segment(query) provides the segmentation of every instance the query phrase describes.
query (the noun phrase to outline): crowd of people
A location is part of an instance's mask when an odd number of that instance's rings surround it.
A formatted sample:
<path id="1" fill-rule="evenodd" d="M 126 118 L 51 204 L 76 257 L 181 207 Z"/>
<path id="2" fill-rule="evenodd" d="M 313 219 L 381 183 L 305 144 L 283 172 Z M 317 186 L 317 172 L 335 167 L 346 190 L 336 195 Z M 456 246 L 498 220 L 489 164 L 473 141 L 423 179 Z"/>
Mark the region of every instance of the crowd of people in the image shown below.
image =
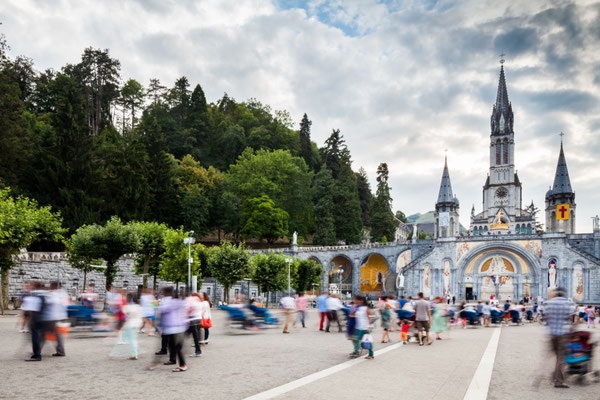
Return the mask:
<path id="1" fill-rule="evenodd" d="M 100 310 L 96 310 L 98 297 L 92 285 L 77 298 L 77 305 L 90 313 L 84 313 L 79 309 L 75 315 L 93 315 L 92 319 L 97 326 L 111 325 L 117 340 L 108 357 L 113 358 L 126 358 L 130 360 L 138 360 L 138 344 L 137 335 L 144 333 L 152 337 L 157 333 L 161 335 L 161 348 L 155 353 L 156 357 L 149 368 L 154 369 L 160 361 L 159 356 L 168 355 L 168 360 L 163 365 L 178 365 L 172 372 L 182 372 L 187 370 L 183 348 L 184 339 L 189 336 L 193 337 L 194 352 L 192 356 L 199 357 L 202 353 L 201 345 L 208 345 L 210 329 L 212 325 L 210 296 L 206 293 L 175 293 L 172 287 L 165 287 L 158 295 L 149 289 L 144 289 L 139 298 L 137 294 L 119 288 L 107 293 L 105 300 L 100 306 Z M 69 317 L 67 308 L 75 304 L 64 290 L 60 289 L 55 282 L 47 286 L 40 282 L 35 281 L 27 283 L 21 306 L 23 312 L 20 324 L 20 332 L 31 332 L 32 356 L 25 361 L 42 361 L 41 350 L 48 339 L 56 340 L 56 351 L 52 356 L 65 357 L 65 339 L 70 323 L 76 321 L 75 317 Z M 128 354 L 124 355 L 123 346 L 128 346 Z"/>

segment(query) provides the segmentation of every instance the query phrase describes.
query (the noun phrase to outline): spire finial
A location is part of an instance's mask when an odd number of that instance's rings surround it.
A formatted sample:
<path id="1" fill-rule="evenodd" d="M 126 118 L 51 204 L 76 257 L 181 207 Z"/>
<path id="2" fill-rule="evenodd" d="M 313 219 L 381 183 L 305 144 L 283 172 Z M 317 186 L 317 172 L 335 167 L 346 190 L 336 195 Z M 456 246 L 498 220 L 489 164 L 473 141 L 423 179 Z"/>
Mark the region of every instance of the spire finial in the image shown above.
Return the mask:
<path id="1" fill-rule="evenodd" d="M 447 156 L 448 150 L 446 147 L 445 152 L 445 167 L 447 167 Z"/>
<path id="2" fill-rule="evenodd" d="M 561 145 L 563 141 L 563 135 L 564 137 L 565 133 L 561 131 L 559 134 L 559 135 L 561 138 Z"/>
<path id="3" fill-rule="evenodd" d="M 503 51 L 500 55 L 500 59 L 499 61 L 502 66 L 505 62 L 505 54 Z"/>

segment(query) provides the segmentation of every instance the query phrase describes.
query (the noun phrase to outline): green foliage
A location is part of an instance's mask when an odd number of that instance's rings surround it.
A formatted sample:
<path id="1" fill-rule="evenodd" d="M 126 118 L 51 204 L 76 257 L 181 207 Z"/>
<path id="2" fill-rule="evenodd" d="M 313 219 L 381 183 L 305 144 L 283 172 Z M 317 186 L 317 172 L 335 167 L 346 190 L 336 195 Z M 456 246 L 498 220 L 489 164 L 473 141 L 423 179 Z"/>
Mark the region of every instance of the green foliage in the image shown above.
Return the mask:
<path id="1" fill-rule="evenodd" d="M 313 244 L 320 245 L 334 245 L 337 243 L 336 236 L 335 222 L 333 217 L 334 207 L 333 199 L 334 183 L 330 170 L 326 167 L 322 167 L 315 177 L 313 185 L 314 189 L 314 228 L 315 232 L 313 236 Z"/>
<path id="2" fill-rule="evenodd" d="M 398 210 L 395 215 L 397 219 L 404 223 L 408 223 L 408 219 L 404 212 L 400 210 Z"/>
<path id="3" fill-rule="evenodd" d="M 356 178 L 349 165 L 345 165 L 341 170 L 338 178 L 335 183 L 333 193 L 333 198 L 334 206 L 333 210 L 336 233 L 336 238 L 343 241 L 347 244 L 356 244 L 361 242 L 362 238 L 362 223 L 360 202 L 356 182 Z"/>
<path id="4" fill-rule="evenodd" d="M 289 232 L 297 231 L 299 236 L 304 236 L 310 231 L 312 218 L 312 211 L 311 192 L 310 188 L 312 177 L 303 159 L 292 156 L 289 151 L 279 150 L 271 151 L 263 150 L 253 151 L 247 148 L 235 164 L 231 166 L 227 178 L 229 189 L 243 199 L 260 197 L 266 195 L 273 200 L 275 206 L 286 211 L 289 216 Z"/>
<path id="5" fill-rule="evenodd" d="M 320 285 L 321 280 L 321 276 L 323 272 L 323 267 L 312 260 L 297 260 L 295 263 L 295 272 L 292 281 L 292 286 L 297 293 L 309 291 L 313 289 L 313 284 Z"/>
<path id="6" fill-rule="evenodd" d="M 286 235 L 288 231 L 288 215 L 286 211 L 275 207 L 274 203 L 266 194 L 258 198 L 249 198 L 244 201 L 242 208 L 242 225 L 240 231 L 242 238 L 254 238 L 256 237 L 267 240 L 270 244 L 274 243 L 278 238 Z"/>
<path id="7" fill-rule="evenodd" d="M 378 242 L 383 241 L 383 238 L 395 238 L 395 233 L 398 226 L 399 222 L 395 217 L 392 211 L 391 206 L 392 201 L 390 193 L 390 188 L 388 183 L 389 175 L 388 167 L 386 163 L 381 163 L 378 168 L 377 173 L 377 180 L 378 184 L 375 201 L 374 200 L 371 218 L 371 235 L 374 241 Z"/>
<path id="8" fill-rule="evenodd" d="M 361 215 L 363 226 L 368 227 L 370 226 L 370 222 L 371 210 L 373 201 L 373 197 L 367 175 L 365 169 L 361 167 L 358 172 L 355 173 L 357 181 L 357 186 L 358 192 L 361 208 Z"/>
<path id="9" fill-rule="evenodd" d="M 134 231 L 138 239 L 138 247 L 136 250 L 136 260 L 134 268 L 136 274 L 143 274 L 143 287 L 147 289 L 147 279 L 150 274 L 156 278 L 159 270 L 157 262 L 166 250 L 165 238 L 169 230 L 168 226 L 155 222 L 132 222 L 128 224 Z"/>
<path id="10" fill-rule="evenodd" d="M 143 86 L 137 81 L 133 79 L 129 79 L 120 90 L 120 102 L 123 108 L 124 112 L 128 112 L 130 116 L 130 128 L 134 130 L 137 119 L 136 116 L 136 112 L 142 108 L 146 95 Z M 123 129 L 126 125 L 125 120 L 123 117 Z"/>
<path id="11" fill-rule="evenodd" d="M 86 287 L 87 281 L 87 274 L 88 272 L 101 270 L 102 260 L 98 256 L 99 252 L 95 238 L 99 236 L 99 230 L 103 228 L 97 225 L 86 226 L 84 225 L 78 229 L 76 234 L 72 235 L 65 243 L 67 250 L 67 256 L 71 266 L 84 272 L 84 279 L 83 286 Z"/>
<path id="12" fill-rule="evenodd" d="M 160 267 L 159 278 L 173 282 L 187 282 L 188 276 L 188 259 L 189 245 L 184 243 L 184 239 L 189 235 L 181 229 L 177 230 L 170 229 L 165 231 L 164 240 L 165 251 L 160 257 Z M 201 276 L 201 261 L 199 253 L 204 246 L 200 244 L 195 244 L 191 246 L 191 257 L 193 261 L 191 264 L 191 276 Z"/>
<path id="13" fill-rule="evenodd" d="M 252 281 L 258 285 L 261 291 L 267 293 L 267 307 L 268 303 L 269 293 L 280 290 L 286 290 L 288 283 L 288 265 L 286 262 L 286 257 L 282 254 L 270 252 L 268 254 L 260 253 L 251 258 L 251 275 Z M 292 265 L 291 274 L 294 275 L 294 265 Z"/>
<path id="14" fill-rule="evenodd" d="M 221 246 L 211 249 L 209 260 L 209 267 L 212 274 L 225 288 L 225 296 L 227 303 L 229 300 L 229 290 L 233 284 L 249 276 L 250 272 L 249 261 L 250 257 L 242 245 L 235 246 L 228 242 L 224 242 Z"/>
<path id="15" fill-rule="evenodd" d="M 25 248 L 37 240 L 60 241 L 65 230 L 61 227 L 61 216 L 52 212 L 50 207 L 39 207 L 36 201 L 21 196 L 15 197 L 11 196 L 9 189 L 0 189 L 0 269 L 2 276 L 2 290 L 1 307 L 2 311 L 8 307 L 8 287 L 9 271 L 16 263 L 16 257 L 21 249 Z"/>

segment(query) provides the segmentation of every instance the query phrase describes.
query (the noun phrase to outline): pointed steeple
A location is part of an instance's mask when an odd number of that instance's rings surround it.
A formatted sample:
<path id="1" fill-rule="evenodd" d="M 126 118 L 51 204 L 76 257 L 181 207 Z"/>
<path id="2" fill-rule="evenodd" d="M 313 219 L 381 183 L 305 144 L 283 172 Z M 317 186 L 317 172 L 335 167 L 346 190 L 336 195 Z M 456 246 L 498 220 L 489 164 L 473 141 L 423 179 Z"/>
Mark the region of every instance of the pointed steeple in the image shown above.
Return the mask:
<path id="1" fill-rule="evenodd" d="M 448 203 L 455 202 L 455 199 L 453 195 L 450 178 L 448 169 L 447 160 L 447 156 L 446 154 L 444 168 L 441 183 L 437 203 L 437 204 L 444 203 Z"/>
<path id="2" fill-rule="evenodd" d="M 554 183 L 552 189 L 552 194 L 573 193 L 568 172 L 565 155 L 564 154 L 562 139 L 561 140 L 561 144 L 559 157 L 555 176 Z"/>
<path id="3" fill-rule="evenodd" d="M 512 107 L 508 97 L 506 81 L 503 65 L 501 65 L 498 88 L 497 91 L 496 103 L 494 104 L 491 119 L 491 130 L 493 135 L 509 134 L 513 132 L 513 116 Z"/>

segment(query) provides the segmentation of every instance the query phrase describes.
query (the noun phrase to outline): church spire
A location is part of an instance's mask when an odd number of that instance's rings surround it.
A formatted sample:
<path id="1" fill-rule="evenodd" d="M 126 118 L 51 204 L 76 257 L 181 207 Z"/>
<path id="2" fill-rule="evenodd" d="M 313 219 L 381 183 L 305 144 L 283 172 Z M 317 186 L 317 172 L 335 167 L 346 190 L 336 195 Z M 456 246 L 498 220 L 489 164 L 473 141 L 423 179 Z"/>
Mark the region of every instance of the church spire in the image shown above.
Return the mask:
<path id="1" fill-rule="evenodd" d="M 568 193 L 572 193 L 572 189 L 569 176 L 565 157 L 563 147 L 562 136 L 561 138 L 561 144 L 554 182 L 552 189 L 552 194 Z M 561 132 L 561 136 L 563 135 Z"/>
<path id="2" fill-rule="evenodd" d="M 492 135 L 500 135 L 513 133 L 513 116 L 512 107 L 508 97 L 506 81 L 503 65 L 504 60 L 501 60 L 501 67 L 497 92 L 496 103 L 494 104 L 491 119 L 491 127 Z"/>
<path id="3" fill-rule="evenodd" d="M 456 201 L 453 195 L 449 173 L 447 161 L 447 156 L 446 154 L 444 168 L 438 197 L 437 204 L 444 203 L 452 203 Z"/>

